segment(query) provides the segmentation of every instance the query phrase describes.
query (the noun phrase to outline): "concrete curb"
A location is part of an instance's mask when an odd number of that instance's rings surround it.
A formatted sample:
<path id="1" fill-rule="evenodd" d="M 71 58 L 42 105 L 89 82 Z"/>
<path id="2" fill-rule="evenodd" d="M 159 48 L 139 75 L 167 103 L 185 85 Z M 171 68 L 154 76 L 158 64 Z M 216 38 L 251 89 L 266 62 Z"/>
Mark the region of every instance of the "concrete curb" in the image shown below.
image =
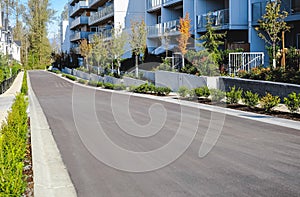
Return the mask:
<path id="1" fill-rule="evenodd" d="M 31 86 L 29 75 L 27 79 L 28 81 L 29 107 L 30 112 L 31 126 L 30 124 L 31 132 L 32 157 L 34 180 L 34 196 L 38 197 L 42 196 L 53 197 L 60 196 L 69 197 L 73 197 L 77 196 L 75 189 L 65 166 L 63 163 L 62 159 L 48 124 L 47 120 L 39 103 L 35 95 Z"/>
<path id="2" fill-rule="evenodd" d="M 225 108 L 217 106 L 209 105 L 181 100 L 176 100 L 172 98 L 168 97 L 160 97 L 151 95 L 143 94 L 131 93 L 133 92 L 119 91 L 111 90 L 98 88 L 90 86 L 83 85 L 67 79 L 65 78 L 52 73 L 53 74 L 65 80 L 80 86 L 92 89 L 120 94 L 133 96 L 137 97 L 163 101 L 165 102 L 177 104 L 189 107 L 193 107 L 196 108 L 213 112 L 220 113 L 237 117 L 256 121 L 274 125 L 300 130 L 300 122 L 287 119 L 279 118 L 267 115 L 264 115 L 251 112 L 247 112 L 233 109 Z"/>

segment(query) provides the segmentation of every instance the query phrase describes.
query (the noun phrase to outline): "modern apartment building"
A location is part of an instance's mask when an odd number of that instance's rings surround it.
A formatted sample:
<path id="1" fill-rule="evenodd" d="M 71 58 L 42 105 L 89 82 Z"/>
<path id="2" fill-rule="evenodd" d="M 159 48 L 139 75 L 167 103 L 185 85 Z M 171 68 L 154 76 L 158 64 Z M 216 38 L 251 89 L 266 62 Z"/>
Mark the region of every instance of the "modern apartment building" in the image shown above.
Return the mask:
<path id="1" fill-rule="evenodd" d="M 114 27 L 122 28 L 123 30 L 130 29 L 130 20 L 145 20 L 147 27 L 147 43 L 148 51 L 154 54 L 160 54 L 164 52 L 165 35 L 169 36 L 168 50 L 173 50 L 177 45 L 179 18 L 184 16 L 188 12 L 191 20 L 191 31 L 192 37 L 190 41 L 190 48 L 196 48 L 201 41 L 197 39 L 206 32 L 205 24 L 207 24 L 206 17 L 209 13 L 212 19 L 213 25 L 219 32 L 227 32 L 227 36 L 224 47 L 229 49 L 242 48 L 246 51 L 256 52 L 261 51 L 266 52 L 265 43 L 262 39 L 258 37 L 258 33 L 255 29 L 258 25 L 258 21 L 265 12 L 265 6 L 269 0 L 169 0 L 73 0 L 69 1 L 70 8 L 69 10 L 70 18 L 69 23 L 71 34 L 70 38 L 71 48 L 78 52 L 78 44 L 81 39 L 91 39 L 94 34 L 101 34 L 108 38 L 111 36 L 111 29 Z M 290 14 L 286 20 L 292 28 L 286 35 L 285 40 L 287 47 L 292 46 L 300 48 L 300 0 L 281 0 L 282 8 Z"/>
<path id="2" fill-rule="evenodd" d="M 61 40 L 60 39 L 61 52 L 66 53 L 70 53 L 70 34 L 69 21 L 65 20 L 62 20 L 60 26 L 60 30 L 61 30 L 60 34 L 60 38 Z"/>
<path id="3" fill-rule="evenodd" d="M 79 53 L 79 43 L 81 39 L 86 39 L 90 42 L 92 41 L 92 37 L 96 34 L 102 34 L 106 38 L 111 37 L 111 31 L 114 27 L 119 28 L 123 30 L 130 30 L 130 20 L 144 20 L 145 3 L 140 0 L 70 0 L 69 3 L 69 16 L 70 36 L 71 48 L 73 52 Z"/>
<path id="4" fill-rule="evenodd" d="M 70 45 L 71 51 L 72 51 L 78 54 L 79 52 L 79 46 L 80 40 L 84 39 L 88 39 L 88 35 L 92 33 L 92 30 L 88 24 L 88 20 L 91 12 L 92 10 L 89 6 L 89 1 L 87 0 L 70 0 L 69 5 L 69 16 L 70 36 L 70 40 L 71 44 Z"/>

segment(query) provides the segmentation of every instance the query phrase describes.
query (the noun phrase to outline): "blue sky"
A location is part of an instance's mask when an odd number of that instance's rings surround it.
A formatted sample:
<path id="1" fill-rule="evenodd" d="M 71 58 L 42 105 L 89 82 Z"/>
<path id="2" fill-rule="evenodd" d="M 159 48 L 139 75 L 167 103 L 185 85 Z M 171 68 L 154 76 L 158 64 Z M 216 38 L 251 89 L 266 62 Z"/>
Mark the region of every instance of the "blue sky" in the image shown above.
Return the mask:
<path id="1" fill-rule="evenodd" d="M 65 5 L 68 1 L 69 0 L 50 0 L 51 8 L 52 8 L 57 11 L 56 16 L 60 16 L 61 12 L 62 12 Z M 59 24 L 60 20 L 56 21 L 55 20 L 54 24 L 50 24 L 48 28 L 48 34 L 51 38 L 53 35 L 53 34 L 58 32 L 59 30 Z"/>

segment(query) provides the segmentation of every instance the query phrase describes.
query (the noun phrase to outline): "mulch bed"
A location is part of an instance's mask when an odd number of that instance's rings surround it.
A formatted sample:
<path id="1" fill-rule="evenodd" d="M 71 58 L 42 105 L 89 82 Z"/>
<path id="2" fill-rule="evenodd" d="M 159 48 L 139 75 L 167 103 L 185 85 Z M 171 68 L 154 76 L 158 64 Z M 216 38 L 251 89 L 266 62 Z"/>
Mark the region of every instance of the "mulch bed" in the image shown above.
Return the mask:
<path id="1" fill-rule="evenodd" d="M 24 164 L 23 173 L 25 177 L 27 183 L 27 187 L 25 192 L 23 195 L 23 197 L 33 197 L 34 195 L 34 185 L 33 176 L 32 161 L 32 157 L 31 140 L 31 136 L 30 129 L 29 129 L 27 145 L 26 147 L 27 149 Z M 28 128 L 30 128 L 30 118 L 28 118 Z"/>
<path id="2" fill-rule="evenodd" d="M 251 112 L 259 114 L 268 115 L 280 118 L 288 119 L 296 121 L 300 121 L 300 114 L 298 113 L 293 113 L 278 111 L 267 112 L 264 110 L 260 108 L 254 107 L 256 108 L 250 108 L 244 105 L 240 104 L 235 104 L 217 103 L 213 102 L 209 99 L 201 98 L 197 98 L 193 99 L 189 98 L 179 98 L 180 100 L 184 100 L 193 102 L 211 105 L 215 105 L 217 106 L 224 107 L 232 109 L 240 110 L 242 111 Z"/>

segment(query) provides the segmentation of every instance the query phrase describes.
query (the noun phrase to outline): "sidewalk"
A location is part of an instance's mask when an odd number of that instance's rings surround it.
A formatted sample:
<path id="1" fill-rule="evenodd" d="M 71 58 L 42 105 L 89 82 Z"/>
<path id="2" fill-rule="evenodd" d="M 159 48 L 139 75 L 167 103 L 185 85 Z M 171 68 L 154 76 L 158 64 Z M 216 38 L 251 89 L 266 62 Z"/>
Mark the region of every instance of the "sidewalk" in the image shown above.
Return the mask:
<path id="1" fill-rule="evenodd" d="M 7 112 L 9 111 L 12 104 L 14 100 L 17 93 L 20 92 L 21 89 L 24 72 L 20 72 L 14 81 L 11 87 L 4 93 L 0 95 L 0 124 L 1 126 L 2 122 L 6 120 Z"/>

